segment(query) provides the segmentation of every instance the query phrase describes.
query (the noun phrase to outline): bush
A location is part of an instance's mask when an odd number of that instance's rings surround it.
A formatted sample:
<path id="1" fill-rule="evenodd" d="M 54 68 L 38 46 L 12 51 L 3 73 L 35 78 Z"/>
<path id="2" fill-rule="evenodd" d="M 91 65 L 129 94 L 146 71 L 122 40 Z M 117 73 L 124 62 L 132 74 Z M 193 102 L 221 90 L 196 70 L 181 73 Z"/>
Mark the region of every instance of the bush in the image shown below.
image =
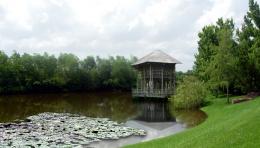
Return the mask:
<path id="1" fill-rule="evenodd" d="M 203 104 L 208 93 L 208 91 L 204 83 L 199 80 L 194 76 L 186 76 L 183 78 L 183 82 L 179 84 L 176 91 L 176 95 L 172 96 L 172 102 L 175 109 L 187 109 L 200 107 Z"/>

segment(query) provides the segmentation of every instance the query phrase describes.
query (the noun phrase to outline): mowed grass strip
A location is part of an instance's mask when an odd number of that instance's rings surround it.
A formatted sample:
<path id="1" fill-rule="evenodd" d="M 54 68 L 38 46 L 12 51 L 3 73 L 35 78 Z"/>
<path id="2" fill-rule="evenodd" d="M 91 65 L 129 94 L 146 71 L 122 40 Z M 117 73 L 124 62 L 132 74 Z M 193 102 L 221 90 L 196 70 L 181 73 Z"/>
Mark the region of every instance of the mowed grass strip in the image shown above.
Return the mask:
<path id="1" fill-rule="evenodd" d="M 248 148 L 253 147 L 260 147 L 260 96 L 254 100 L 237 104 L 226 104 L 226 99 L 215 99 L 210 106 L 201 109 L 206 112 L 208 116 L 206 121 L 196 127 L 188 129 L 183 132 L 170 136 L 150 141 L 127 146 L 127 148 L 189 148 L 201 148 L 205 147 L 205 148 L 240 147 L 244 147 Z"/>

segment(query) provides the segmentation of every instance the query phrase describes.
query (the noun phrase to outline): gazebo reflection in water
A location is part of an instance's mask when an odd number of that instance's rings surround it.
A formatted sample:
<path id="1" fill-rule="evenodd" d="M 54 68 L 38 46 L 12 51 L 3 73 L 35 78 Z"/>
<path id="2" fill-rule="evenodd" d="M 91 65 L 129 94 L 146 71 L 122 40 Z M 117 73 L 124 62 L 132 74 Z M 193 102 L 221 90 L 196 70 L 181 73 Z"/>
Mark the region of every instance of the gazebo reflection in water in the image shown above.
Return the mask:
<path id="1" fill-rule="evenodd" d="M 135 119 L 140 121 L 151 122 L 174 122 L 176 121 L 175 117 L 171 114 L 169 105 L 167 101 L 165 99 L 164 101 L 160 100 L 161 101 L 138 100 L 136 103 L 139 111 L 138 115 Z"/>

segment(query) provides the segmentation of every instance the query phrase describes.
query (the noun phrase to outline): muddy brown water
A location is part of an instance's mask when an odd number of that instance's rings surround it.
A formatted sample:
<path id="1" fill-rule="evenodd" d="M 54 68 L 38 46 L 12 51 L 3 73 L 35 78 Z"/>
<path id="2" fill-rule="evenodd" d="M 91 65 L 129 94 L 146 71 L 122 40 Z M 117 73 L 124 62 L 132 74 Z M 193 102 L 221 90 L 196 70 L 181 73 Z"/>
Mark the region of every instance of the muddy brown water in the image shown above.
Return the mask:
<path id="1" fill-rule="evenodd" d="M 143 129 L 147 131 L 147 136 L 140 137 L 134 136 L 117 140 L 107 140 L 90 144 L 90 147 L 101 147 L 105 148 L 114 147 L 120 147 L 124 145 L 145 141 L 174 134 L 188 128 L 198 125 L 206 119 L 206 115 L 202 110 L 182 111 L 175 112 L 168 101 L 152 100 L 137 100 L 132 98 L 130 92 L 96 92 L 94 93 L 67 93 L 45 94 L 8 95 L 0 96 L 0 122 L 12 122 L 18 119 L 23 119 L 29 116 L 45 112 L 70 113 L 78 114 L 90 117 L 105 117 L 115 121 L 124 123 L 127 126 Z"/>

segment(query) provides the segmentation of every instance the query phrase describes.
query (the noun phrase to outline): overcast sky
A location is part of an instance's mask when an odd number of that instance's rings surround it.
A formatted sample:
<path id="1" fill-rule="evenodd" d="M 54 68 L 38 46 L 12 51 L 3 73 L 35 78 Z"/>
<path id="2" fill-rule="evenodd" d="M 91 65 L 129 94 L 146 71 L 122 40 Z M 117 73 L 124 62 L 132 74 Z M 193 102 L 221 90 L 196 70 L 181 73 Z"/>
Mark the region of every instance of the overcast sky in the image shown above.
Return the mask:
<path id="1" fill-rule="evenodd" d="M 41 53 L 46 52 L 52 54 L 59 55 L 59 53 L 72 53 L 82 58 L 89 55 L 105 57 L 110 56 L 120 55 L 128 57 L 133 56 L 141 57 L 156 49 L 160 49 L 174 57 L 183 63 L 177 66 L 177 70 L 185 71 L 192 68 L 194 61 L 194 55 L 197 51 L 197 43 L 198 39 L 197 35 L 203 26 L 213 23 L 220 17 L 228 18 L 232 16 L 237 26 L 241 24 L 248 8 L 248 0 L 0 0 L 0 49 L 11 55 L 14 50 L 20 53 Z"/>

